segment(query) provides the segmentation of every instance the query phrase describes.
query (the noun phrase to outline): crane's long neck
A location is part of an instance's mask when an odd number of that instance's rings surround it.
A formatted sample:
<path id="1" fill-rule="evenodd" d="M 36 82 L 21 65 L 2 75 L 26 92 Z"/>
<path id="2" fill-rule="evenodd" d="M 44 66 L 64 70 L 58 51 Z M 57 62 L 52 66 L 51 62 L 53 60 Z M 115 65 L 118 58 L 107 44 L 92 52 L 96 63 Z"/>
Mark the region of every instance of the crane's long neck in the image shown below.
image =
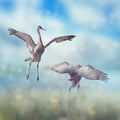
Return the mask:
<path id="1" fill-rule="evenodd" d="M 39 36 L 38 43 L 36 43 L 43 46 L 43 41 L 42 43 L 41 35 L 39 29 L 37 29 L 38 34 Z"/>

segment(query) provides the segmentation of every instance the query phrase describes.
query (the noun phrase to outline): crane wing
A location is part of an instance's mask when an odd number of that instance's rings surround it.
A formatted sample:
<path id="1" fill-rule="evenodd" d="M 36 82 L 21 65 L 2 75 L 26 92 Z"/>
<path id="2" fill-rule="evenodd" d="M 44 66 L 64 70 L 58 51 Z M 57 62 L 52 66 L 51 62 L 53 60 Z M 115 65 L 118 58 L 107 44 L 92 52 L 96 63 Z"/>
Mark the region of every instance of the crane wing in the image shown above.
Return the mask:
<path id="1" fill-rule="evenodd" d="M 67 36 L 63 36 L 54 38 L 55 42 L 57 43 L 62 42 L 67 40 L 71 41 L 75 36 L 73 35 L 69 35 Z"/>
<path id="2" fill-rule="evenodd" d="M 35 45 L 34 41 L 33 40 L 30 35 L 27 34 L 16 30 L 11 28 L 8 28 L 9 33 L 10 35 L 14 35 L 18 37 L 24 41 L 26 42 L 27 46 L 28 47 L 30 52 L 32 53 L 34 49 Z"/>
<path id="3" fill-rule="evenodd" d="M 63 36 L 57 37 L 52 40 L 49 42 L 44 46 L 45 48 L 50 45 L 50 44 L 54 42 L 59 43 L 67 40 L 71 41 L 75 36 L 73 35 L 69 35 L 67 36 Z"/>
<path id="4" fill-rule="evenodd" d="M 52 66 L 51 69 L 52 70 L 59 73 L 64 74 L 65 73 L 69 73 L 70 75 L 76 72 L 76 71 L 75 67 L 71 65 L 67 62 L 62 62 L 64 63 L 57 64 Z"/>
<path id="5" fill-rule="evenodd" d="M 81 77 L 85 77 L 87 79 L 96 80 L 100 80 L 105 81 L 109 80 L 106 73 L 105 73 L 101 71 L 96 69 L 90 65 L 85 65 L 87 66 L 81 67 L 78 69 L 78 73 Z"/>

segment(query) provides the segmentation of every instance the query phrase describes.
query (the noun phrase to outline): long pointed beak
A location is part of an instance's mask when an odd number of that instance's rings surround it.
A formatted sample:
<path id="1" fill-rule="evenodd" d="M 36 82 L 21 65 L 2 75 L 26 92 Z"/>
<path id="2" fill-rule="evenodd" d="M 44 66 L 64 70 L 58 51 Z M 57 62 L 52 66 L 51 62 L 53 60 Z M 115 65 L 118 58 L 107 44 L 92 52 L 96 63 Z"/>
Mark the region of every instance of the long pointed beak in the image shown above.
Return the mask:
<path id="1" fill-rule="evenodd" d="M 41 27 L 42 30 L 47 31 L 45 29 Z"/>

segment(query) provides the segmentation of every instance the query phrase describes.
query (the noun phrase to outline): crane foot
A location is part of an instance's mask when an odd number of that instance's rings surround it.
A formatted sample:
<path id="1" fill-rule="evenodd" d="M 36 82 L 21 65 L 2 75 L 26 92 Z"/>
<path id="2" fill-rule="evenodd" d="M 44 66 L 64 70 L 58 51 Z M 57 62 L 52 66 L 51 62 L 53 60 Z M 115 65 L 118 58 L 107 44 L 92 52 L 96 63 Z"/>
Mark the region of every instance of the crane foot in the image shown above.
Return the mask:
<path id="1" fill-rule="evenodd" d="M 37 77 L 37 81 L 39 81 L 39 77 Z"/>
<path id="2" fill-rule="evenodd" d="M 29 77 L 29 73 L 26 78 L 28 81 Z"/>

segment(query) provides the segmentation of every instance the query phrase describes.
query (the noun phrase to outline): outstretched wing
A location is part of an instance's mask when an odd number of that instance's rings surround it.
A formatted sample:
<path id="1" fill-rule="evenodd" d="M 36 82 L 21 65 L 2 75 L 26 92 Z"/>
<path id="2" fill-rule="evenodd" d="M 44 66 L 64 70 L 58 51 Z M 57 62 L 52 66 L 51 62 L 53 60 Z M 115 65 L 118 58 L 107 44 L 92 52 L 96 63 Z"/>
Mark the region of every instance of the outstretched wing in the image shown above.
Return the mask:
<path id="1" fill-rule="evenodd" d="M 73 35 L 69 35 L 67 36 L 63 36 L 57 37 L 52 40 L 49 42 L 44 46 L 45 48 L 50 45 L 50 44 L 54 42 L 59 43 L 67 40 L 71 41 L 75 36 Z"/>
<path id="2" fill-rule="evenodd" d="M 67 62 L 62 62 L 64 63 L 57 64 L 52 66 L 51 69 L 52 70 L 59 73 L 64 74 L 65 73 L 69 73 L 70 75 L 76 72 L 76 71 L 75 67 L 71 65 Z"/>
<path id="3" fill-rule="evenodd" d="M 9 33 L 10 35 L 14 35 L 18 37 L 24 41 L 26 42 L 27 46 L 28 47 L 30 52 L 32 53 L 34 49 L 35 45 L 35 44 L 30 35 L 27 34 L 16 30 L 11 28 L 8 28 Z"/>
<path id="4" fill-rule="evenodd" d="M 87 66 L 81 67 L 79 68 L 77 72 L 78 72 L 78 73 L 81 77 L 85 77 L 87 79 L 96 80 L 100 80 L 105 81 L 109 80 L 106 73 L 105 73 L 101 71 L 96 69 L 90 65 L 85 65 Z"/>

